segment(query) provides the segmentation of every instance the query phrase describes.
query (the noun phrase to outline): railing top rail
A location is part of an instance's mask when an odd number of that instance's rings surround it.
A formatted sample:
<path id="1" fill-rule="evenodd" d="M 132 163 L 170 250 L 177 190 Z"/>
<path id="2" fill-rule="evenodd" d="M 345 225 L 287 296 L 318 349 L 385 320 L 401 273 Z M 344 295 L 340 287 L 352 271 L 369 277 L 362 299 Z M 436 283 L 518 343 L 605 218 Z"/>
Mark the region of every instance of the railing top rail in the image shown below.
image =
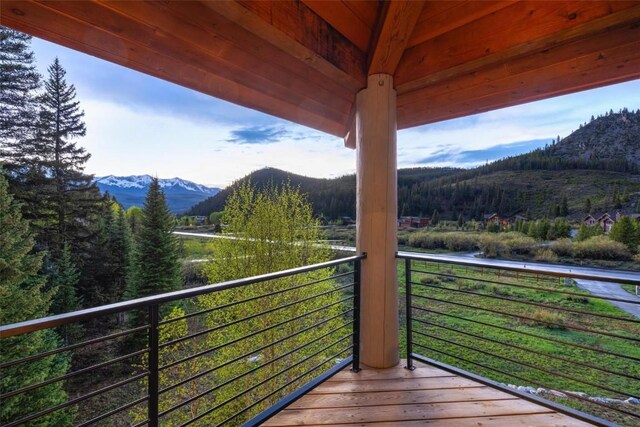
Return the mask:
<path id="1" fill-rule="evenodd" d="M 427 261 L 467 266 L 506 270 L 520 272 L 578 279 L 592 280 L 625 284 L 631 284 L 640 285 L 640 272 L 570 266 L 557 266 L 532 262 L 523 262 L 500 260 L 470 258 L 452 255 L 428 254 L 405 251 L 399 251 L 396 258 Z"/>
<path id="2" fill-rule="evenodd" d="M 331 267 L 338 265 L 352 262 L 366 258 L 366 253 L 338 259 L 326 262 L 240 279 L 188 289 L 166 293 L 97 307 L 80 310 L 53 316 L 0 326 L 0 338 L 5 338 L 39 330 L 46 329 L 101 316 L 140 308 L 198 296 L 224 290 L 236 288 L 258 283 Z"/>

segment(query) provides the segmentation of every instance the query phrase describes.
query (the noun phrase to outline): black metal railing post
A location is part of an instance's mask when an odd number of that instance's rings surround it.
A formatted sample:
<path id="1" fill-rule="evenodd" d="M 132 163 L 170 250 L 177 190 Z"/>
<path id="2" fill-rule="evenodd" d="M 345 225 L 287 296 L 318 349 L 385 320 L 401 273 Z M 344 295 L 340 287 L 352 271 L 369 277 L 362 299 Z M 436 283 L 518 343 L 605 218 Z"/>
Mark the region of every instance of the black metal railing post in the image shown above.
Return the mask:
<path id="1" fill-rule="evenodd" d="M 354 260 L 354 283 L 353 287 L 354 291 L 353 308 L 353 353 L 352 372 L 360 372 L 360 315 L 361 293 L 361 259 Z"/>
<path id="2" fill-rule="evenodd" d="M 406 369 L 413 370 L 415 369 L 412 358 L 412 315 L 411 317 L 412 309 L 412 297 L 411 274 L 411 260 L 407 257 L 405 260 L 405 304 L 406 326 L 406 356 L 407 362 Z"/>
<path id="3" fill-rule="evenodd" d="M 155 304 L 149 307 L 149 317 L 150 325 L 148 339 L 149 355 L 149 363 L 148 367 L 149 371 L 148 382 L 148 425 L 151 427 L 158 427 L 159 401 L 159 306 Z"/>

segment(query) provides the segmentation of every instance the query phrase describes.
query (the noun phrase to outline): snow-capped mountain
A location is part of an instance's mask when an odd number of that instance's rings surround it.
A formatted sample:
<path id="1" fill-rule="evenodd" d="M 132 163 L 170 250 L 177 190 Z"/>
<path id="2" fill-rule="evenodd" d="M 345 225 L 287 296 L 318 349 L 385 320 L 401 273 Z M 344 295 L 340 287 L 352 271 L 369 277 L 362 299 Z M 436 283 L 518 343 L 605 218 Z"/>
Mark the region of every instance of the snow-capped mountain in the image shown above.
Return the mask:
<path id="1" fill-rule="evenodd" d="M 107 192 L 121 203 L 125 209 L 131 206 L 143 206 L 145 197 L 152 179 L 151 175 L 126 176 L 122 177 L 110 175 L 95 178 L 95 183 L 102 192 Z M 159 182 L 161 187 L 165 193 L 169 208 L 175 213 L 181 213 L 187 210 L 195 204 L 218 193 L 221 189 L 209 187 L 179 178 L 173 178 L 169 179 L 160 179 Z"/>

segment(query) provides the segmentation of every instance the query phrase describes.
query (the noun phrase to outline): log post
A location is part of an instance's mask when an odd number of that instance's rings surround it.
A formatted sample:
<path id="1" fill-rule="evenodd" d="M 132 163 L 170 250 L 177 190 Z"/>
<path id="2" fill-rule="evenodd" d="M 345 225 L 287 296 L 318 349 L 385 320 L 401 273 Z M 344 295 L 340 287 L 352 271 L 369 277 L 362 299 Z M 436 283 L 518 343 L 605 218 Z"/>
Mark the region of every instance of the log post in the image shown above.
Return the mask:
<path id="1" fill-rule="evenodd" d="M 368 87 L 358 93 L 356 103 L 357 196 L 357 253 L 367 252 L 367 258 L 362 262 L 361 299 L 361 328 L 360 351 L 362 363 L 375 368 L 389 368 L 399 363 L 399 334 L 397 274 L 395 254 L 397 250 L 397 171 L 396 148 L 396 92 L 393 88 L 393 77 L 386 74 L 373 74 L 368 77 Z"/>

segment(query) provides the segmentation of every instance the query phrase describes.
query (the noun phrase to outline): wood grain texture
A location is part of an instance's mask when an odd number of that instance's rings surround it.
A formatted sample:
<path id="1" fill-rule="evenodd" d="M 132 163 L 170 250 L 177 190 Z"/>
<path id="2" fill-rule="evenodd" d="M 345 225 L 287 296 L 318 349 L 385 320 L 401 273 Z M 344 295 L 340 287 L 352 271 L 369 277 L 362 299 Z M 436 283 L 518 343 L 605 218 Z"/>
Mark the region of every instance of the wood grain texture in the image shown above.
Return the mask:
<path id="1" fill-rule="evenodd" d="M 369 55 L 369 61 L 368 74 L 383 74 L 394 75 L 397 67 L 404 52 L 410 37 L 416 24 L 423 6 L 422 2 L 407 0 L 399 0 L 388 3 L 384 10 L 379 29 L 377 31 L 377 38 L 373 45 Z"/>
<path id="2" fill-rule="evenodd" d="M 431 85 L 417 91 L 405 93 L 398 96 L 398 128 L 406 128 L 523 103 L 621 82 L 640 78 L 640 26 L 634 24 L 627 27 L 605 32 L 592 38 L 563 45 L 511 61 L 508 67 L 500 65 L 439 84 Z"/>
<path id="3" fill-rule="evenodd" d="M 216 10 L 238 6 L 242 7 L 287 38 L 294 41 L 325 60 L 357 81 L 364 87 L 365 78 L 366 54 L 321 18 L 302 2 L 291 0 L 269 1 L 257 1 L 239 0 L 235 2 L 206 2 Z M 277 38 L 277 34 L 260 27 L 259 31 L 271 39 Z"/>
<path id="4" fill-rule="evenodd" d="M 567 41 L 592 34 L 608 27 L 635 20 L 637 16 L 638 2 L 630 1 L 595 1 L 587 2 L 521 1 L 415 46 L 406 50 L 394 76 L 400 93 L 418 88 L 426 83 L 435 81 L 433 75 L 438 75 L 440 80 L 476 70 L 488 65 L 500 63 L 505 64 L 514 58 L 529 53 L 546 49 Z"/>
<path id="5" fill-rule="evenodd" d="M 455 376 L 441 377 L 443 371 L 418 362 L 415 371 L 404 370 L 403 364 L 384 370 L 364 366 L 360 374 L 344 371 L 336 374 L 340 380 L 348 376 L 349 381 L 335 381 L 336 377 L 323 383 L 266 422 L 264 426 L 291 426 L 295 425 L 318 426 L 333 426 L 410 427 L 428 425 L 443 427 L 492 427 L 545 426 L 585 427 L 591 425 L 476 382 Z"/>
<path id="6" fill-rule="evenodd" d="M 366 20 L 362 19 L 359 13 L 348 5 L 347 1 L 303 0 L 304 4 L 324 20 L 364 52 L 369 50 L 373 29 L 373 25 L 368 24 Z"/>
<path id="7" fill-rule="evenodd" d="M 358 93 L 356 103 L 356 155 L 357 159 L 356 244 L 358 253 L 367 253 L 367 258 L 362 261 L 361 324 L 360 354 L 362 363 L 379 368 L 395 366 L 399 361 L 397 276 L 395 254 L 397 250 L 397 215 L 396 96 L 391 75 L 375 74 L 368 77 L 368 87 Z"/>
<path id="8" fill-rule="evenodd" d="M 526 414 L 511 416 L 511 415 L 480 417 L 428 420 L 397 421 L 389 422 L 357 423 L 341 424 L 333 424 L 332 427 L 421 427 L 425 426 L 442 427 L 587 427 L 593 425 L 556 413 L 550 413 L 546 414 Z M 317 427 L 322 424 L 303 424 L 309 427 Z M 273 426 L 281 426 L 284 424 L 265 424 Z"/>

